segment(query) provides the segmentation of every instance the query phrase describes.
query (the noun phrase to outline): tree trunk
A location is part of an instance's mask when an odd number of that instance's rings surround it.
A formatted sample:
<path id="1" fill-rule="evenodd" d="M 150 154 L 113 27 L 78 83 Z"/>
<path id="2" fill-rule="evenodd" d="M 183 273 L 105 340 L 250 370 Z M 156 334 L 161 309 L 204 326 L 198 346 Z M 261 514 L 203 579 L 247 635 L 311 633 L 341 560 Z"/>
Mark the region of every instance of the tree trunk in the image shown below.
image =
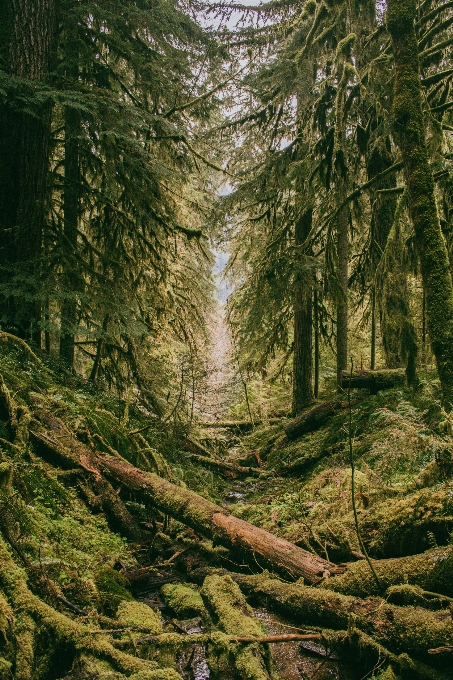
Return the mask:
<path id="1" fill-rule="evenodd" d="M 347 369 L 348 363 L 348 288 L 349 266 L 349 212 L 347 207 L 344 207 L 338 216 L 337 239 L 338 270 L 337 272 L 340 291 L 340 295 L 337 305 L 337 335 L 336 340 L 337 362 L 337 384 L 340 388 L 341 382 L 341 378 L 343 371 Z M 340 188 L 339 194 L 341 203 L 346 191 Z M 341 187 L 345 183 L 340 180 Z"/>
<path id="2" fill-rule="evenodd" d="M 372 214 L 370 227 L 371 235 L 371 245 L 370 254 L 372 274 L 374 279 L 384 251 L 393 225 L 397 202 L 396 196 L 389 194 L 379 195 L 378 191 L 396 187 L 396 174 L 392 173 L 377 181 L 370 193 Z M 369 181 L 392 166 L 395 161 L 390 151 L 390 140 L 387 136 L 381 144 L 376 144 L 367 158 L 367 173 Z M 371 295 L 372 313 L 371 364 L 370 369 L 375 370 L 376 348 L 376 308 L 377 304 L 376 281 L 373 281 Z M 381 322 L 382 339 L 384 347 L 392 346 L 392 338 L 387 337 L 392 326 L 392 306 L 388 305 Z M 395 368 L 401 364 L 387 363 L 387 368 Z M 374 122 L 376 127 L 383 122 L 379 119 Z M 397 345 L 399 349 L 399 336 Z M 388 320 L 389 324 L 384 323 Z"/>
<path id="3" fill-rule="evenodd" d="M 312 283 L 307 277 L 303 278 L 300 274 L 296 277 L 294 301 L 294 343 L 293 366 L 293 398 L 292 409 L 293 415 L 297 415 L 300 411 L 312 403 L 313 399 L 312 372 L 312 334 L 313 318 Z M 295 227 L 295 241 L 296 249 L 300 252 L 310 232 L 312 224 L 312 210 L 310 209 L 302 214 Z"/>
<path id="4" fill-rule="evenodd" d="M 142 471 L 122 459 L 93 452 L 75 439 L 60 420 L 41 406 L 37 396 L 34 400 L 36 405 L 35 414 L 45 427 L 48 432 L 33 431 L 33 440 L 38 450 L 54 462 L 70 468 L 81 467 L 94 475 L 96 480 L 104 476 L 150 502 L 155 507 L 220 544 L 233 549 L 238 556 L 270 568 L 292 579 L 303 577 L 309 583 L 316 583 L 332 574 L 341 573 L 343 569 L 267 532 L 231 515 L 224 509 L 186 489 L 175 485 L 152 473 Z"/>
<path id="5" fill-rule="evenodd" d="M 444 402 L 450 408 L 453 404 L 453 287 L 447 250 L 441 229 L 434 191 L 434 182 L 426 145 L 425 127 L 423 114 L 417 40 L 414 25 L 416 14 L 416 0 L 389 0 L 387 12 L 387 26 L 392 38 L 395 74 L 393 111 L 395 137 L 401 149 L 407 186 L 409 211 L 415 234 L 416 245 L 421 265 L 423 286 L 426 293 L 428 328 L 432 347 L 436 360 Z"/>
<path id="6" fill-rule="evenodd" d="M 51 102 L 28 104 L 34 113 L 19 110 L 14 96 L 0 105 L 0 281 L 2 285 L 3 305 L 2 326 L 22 338 L 30 338 L 39 344 L 40 336 L 40 261 L 47 195 L 46 184 L 49 160 L 51 125 Z M 54 55 L 56 27 L 56 0 L 6 0 L 6 7 L 2 10 L 6 16 L 6 72 L 12 77 L 32 81 L 43 82 L 48 78 Z"/>
<path id="7" fill-rule="evenodd" d="M 318 296 L 318 292 L 315 287 L 313 298 L 314 310 L 314 398 L 318 400 L 319 394 L 320 363 L 320 338 L 319 319 Z"/>
<path id="8" fill-rule="evenodd" d="M 77 249 L 77 240 L 79 213 L 80 193 L 79 146 L 78 138 L 80 127 L 80 113 L 75 109 L 67 107 L 65 111 L 65 167 L 64 190 L 64 250 L 66 254 L 63 265 L 63 299 L 61 316 L 60 354 L 70 368 L 74 369 L 75 349 L 75 332 L 77 324 L 77 300 L 75 296 L 78 283 L 78 277 L 74 265 L 74 254 Z"/>

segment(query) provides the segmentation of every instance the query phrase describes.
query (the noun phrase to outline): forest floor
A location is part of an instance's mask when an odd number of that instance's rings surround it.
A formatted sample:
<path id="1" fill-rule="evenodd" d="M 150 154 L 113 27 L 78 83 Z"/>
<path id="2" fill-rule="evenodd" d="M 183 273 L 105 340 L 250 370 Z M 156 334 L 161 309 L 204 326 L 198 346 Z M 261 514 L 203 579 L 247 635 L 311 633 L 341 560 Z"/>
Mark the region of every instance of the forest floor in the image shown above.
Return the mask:
<path id="1" fill-rule="evenodd" d="M 427 382 L 417 394 L 403 388 L 377 392 L 356 391 L 351 412 L 341 408 L 323 426 L 290 442 L 284 431 L 285 419 L 264 423 L 252 430 L 245 424 L 200 424 L 197 428 L 164 424 L 136 404 L 126 404 L 43 362 L 22 341 L 0 333 L 0 678 L 51 680 L 178 680 L 279 680 L 390 678 L 453 678 L 453 543 L 453 472 L 451 422 L 441 408 L 435 382 Z M 349 441 L 351 436 L 355 466 L 355 492 L 359 528 L 377 577 L 371 572 L 358 540 L 352 505 Z M 327 566 L 315 577 L 309 568 L 305 579 L 300 578 L 304 555 Z M 296 566 L 293 574 L 285 561 L 289 553 Z"/>

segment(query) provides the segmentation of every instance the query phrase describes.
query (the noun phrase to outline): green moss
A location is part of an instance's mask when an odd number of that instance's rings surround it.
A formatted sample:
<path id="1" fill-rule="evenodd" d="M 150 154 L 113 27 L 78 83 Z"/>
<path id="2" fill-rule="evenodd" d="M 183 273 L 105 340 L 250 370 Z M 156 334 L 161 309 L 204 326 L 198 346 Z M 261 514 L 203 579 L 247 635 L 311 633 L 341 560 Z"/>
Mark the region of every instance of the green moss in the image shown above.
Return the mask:
<path id="1" fill-rule="evenodd" d="M 152 635 L 160 635 L 163 631 L 162 623 L 160 615 L 144 603 L 133 601 L 124 600 L 119 603 L 116 615 L 117 620 L 125 627 L 135 627 Z"/>
<path id="2" fill-rule="evenodd" d="M 122 601 L 128 602 L 133 600 L 132 596 L 126 588 L 128 584 L 127 578 L 122 574 L 107 566 L 102 566 L 95 575 L 95 580 L 99 593 L 100 604 L 103 610 L 110 616 L 115 615 Z"/>
<path id="3" fill-rule="evenodd" d="M 206 610 L 201 596 L 197 591 L 190 587 L 182 585 L 167 584 L 162 587 L 161 592 L 165 602 L 176 614 L 179 618 L 189 618 L 193 616 L 206 616 Z"/>
<path id="4" fill-rule="evenodd" d="M 181 676 L 174 669 L 168 668 L 158 669 L 150 671 L 143 671 L 134 674 L 130 676 L 129 680 L 181 680 Z"/>

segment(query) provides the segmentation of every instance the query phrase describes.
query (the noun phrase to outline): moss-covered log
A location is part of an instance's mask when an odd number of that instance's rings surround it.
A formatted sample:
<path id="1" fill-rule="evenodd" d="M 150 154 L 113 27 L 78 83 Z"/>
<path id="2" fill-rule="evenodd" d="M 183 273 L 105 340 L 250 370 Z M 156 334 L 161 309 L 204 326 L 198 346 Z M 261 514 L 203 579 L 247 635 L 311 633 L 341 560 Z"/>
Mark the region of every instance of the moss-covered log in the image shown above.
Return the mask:
<path id="1" fill-rule="evenodd" d="M 259 622 L 252 617 L 252 612 L 245 600 L 238 585 L 232 581 L 229 576 L 222 576 L 215 575 L 206 577 L 201 593 L 208 609 L 222 631 L 231 636 L 259 638 L 263 636 L 264 632 Z M 269 650 L 258 643 L 246 644 L 248 645 L 238 644 L 231 647 L 235 668 L 242 680 L 270 680 L 269 655 Z"/>
<path id="2" fill-rule="evenodd" d="M 342 378 L 341 387 L 346 391 L 349 387 L 357 389 L 369 389 L 371 394 L 377 394 L 380 390 L 389 389 L 399 386 L 404 385 L 406 381 L 406 373 L 404 369 L 387 369 L 378 371 L 354 371 L 352 375 L 346 371 L 342 373 Z"/>
<path id="3" fill-rule="evenodd" d="M 433 174 L 430 166 L 426 142 L 425 123 L 423 115 L 418 46 L 414 23 L 417 15 L 417 4 L 415 0 L 389 0 L 386 17 L 387 27 L 391 35 L 394 54 L 394 88 L 393 111 L 395 137 L 402 153 L 408 196 L 409 213 L 414 227 L 416 246 L 420 261 L 427 308 L 428 326 L 431 344 L 436 360 L 444 400 L 447 406 L 453 406 L 453 288 L 450 265 L 446 246 L 442 233 L 435 197 Z"/>
<path id="4" fill-rule="evenodd" d="M 92 626 L 86 626 L 69 618 L 51 607 L 31 592 L 27 585 L 27 576 L 24 570 L 16 565 L 5 544 L 0 537 L 0 587 L 6 598 L 13 633 L 16 637 L 15 653 L 11 661 L 16 680 L 36 680 L 48 677 L 46 669 L 59 667 L 63 673 L 71 668 L 73 662 L 77 662 L 79 657 L 88 657 L 106 664 L 110 671 L 114 670 L 120 673 L 119 677 L 139 677 L 143 680 L 159 679 L 157 664 L 140 659 L 116 649 L 101 631 L 93 635 Z M 52 648 L 46 664 L 36 654 L 38 647 L 38 635 L 44 636 L 48 634 L 52 640 Z M 160 668 L 161 678 L 165 678 Z M 173 673 L 173 678 L 180 677 Z"/>
<path id="5" fill-rule="evenodd" d="M 33 438 L 37 450 L 54 463 L 71 468 L 80 466 L 97 479 L 105 477 L 122 485 L 160 510 L 220 544 L 233 549 L 240 556 L 255 564 L 259 563 L 292 579 L 303 577 L 310 583 L 315 583 L 335 573 L 341 573 L 342 569 L 332 563 L 231 515 L 228 511 L 186 489 L 171 483 L 155 474 L 143 471 L 118 458 L 90 450 L 75 438 L 60 420 L 44 408 L 40 400 L 35 398 L 35 414 L 47 430 L 39 431 L 33 430 Z"/>
<path id="6" fill-rule="evenodd" d="M 420 554 L 406 557 L 383 560 L 374 560 L 373 564 L 383 588 L 407 584 L 420 587 L 427 591 L 432 591 L 453 597 L 453 549 L 450 545 Z M 381 594 L 367 563 L 363 560 L 349 565 L 345 573 L 322 582 L 319 586 L 336 592 L 359 597 L 365 597 Z"/>
<path id="7" fill-rule="evenodd" d="M 195 454 L 191 454 L 191 459 L 205 467 L 215 470 L 222 474 L 228 473 L 231 476 L 251 476 L 259 474 L 259 470 L 255 467 L 247 467 L 237 464 L 230 463 L 210 457 Z"/>
<path id="8" fill-rule="evenodd" d="M 430 487 L 422 489 L 404 498 L 393 499 L 391 504 L 378 504 L 360 512 L 359 519 L 362 534 L 366 539 L 366 544 L 371 554 L 377 558 L 400 557 L 420 553 L 428 549 L 433 543 L 439 545 L 448 545 L 453 527 L 453 484 L 449 482 L 436 489 Z"/>
<path id="9" fill-rule="evenodd" d="M 304 411 L 299 415 L 284 426 L 284 430 L 288 439 L 293 440 L 306 433 L 314 431 L 322 427 L 335 413 L 340 406 L 339 402 L 335 401 L 328 401 L 316 405 L 309 409 Z"/>
<path id="10" fill-rule="evenodd" d="M 307 624 L 335 629 L 347 629 L 351 622 L 359 630 L 372 637 L 375 641 L 396 654 L 406 653 L 424 661 L 429 661 L 428 649 L 443 646 L 447 646 L 453 644 L 453 622 L 449 611 L 431 612 L 419 607 L 400 607 L 388 604 L 383 599 L 374 597 L 359 599 L 323 589 L 307 587 L 299 583 L 290 584 L 269 578 L 265 575 L 254 576 L 234 575 L 234 579 L 245 593 L 250 596 L 252 601 L 289 617 L 298 624 Z"/>

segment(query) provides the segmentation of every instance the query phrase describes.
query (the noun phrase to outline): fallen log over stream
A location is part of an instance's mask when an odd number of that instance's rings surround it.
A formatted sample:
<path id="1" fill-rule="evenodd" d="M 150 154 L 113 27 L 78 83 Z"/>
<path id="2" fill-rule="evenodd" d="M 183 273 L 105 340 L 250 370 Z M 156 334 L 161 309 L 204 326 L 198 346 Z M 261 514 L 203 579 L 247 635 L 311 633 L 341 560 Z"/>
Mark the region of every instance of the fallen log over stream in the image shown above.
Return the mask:
<path id="1" fill-rule="evenodd" d="M 33 442 L 37 451 L 52 462 L 70 469 L 79 467 L 91 474 L 97 480 L 105 478 L 118 484 L 142 498 L 161 511 L 183 523 L 219 544 L 232 549 L 237 554 L 254 564 L 269 568 L 291 579 L 303 578 L 309 583 L 316 583 L 334 574 L 342 573 L 344 569 L 268 532 L 231 515 L 228 511 L 184 488 L 178 486 L 152 473 L 138 469 L 123 459 L 91 450 L 76 439 L 63 423 L 44 407 L 44 403 L 40 395 L 33 395 L 34 416 L 41 422 L 41 429 L 35 421 L 31 434 Z"/>

